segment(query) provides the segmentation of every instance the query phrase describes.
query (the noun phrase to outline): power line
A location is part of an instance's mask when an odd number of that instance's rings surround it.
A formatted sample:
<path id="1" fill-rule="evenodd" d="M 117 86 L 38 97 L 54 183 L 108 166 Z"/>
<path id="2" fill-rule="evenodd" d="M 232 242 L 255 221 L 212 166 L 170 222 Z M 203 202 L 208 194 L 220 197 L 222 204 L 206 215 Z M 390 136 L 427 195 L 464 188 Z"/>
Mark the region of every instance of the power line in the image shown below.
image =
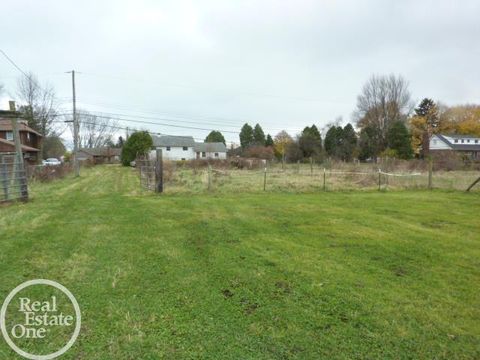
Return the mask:
<path id="1" fill-rule="evenodd" d="M 90 111 L 88 112 L 97 113 L 110 115 L 117 116 L 124 116 L 137 118 L 144 119 L 149 119 L 167 121 L 173 121 L 183 123 L 197 124 L 200 122 L 198 121 L 194 121 L 182 120 L 185 118 L 163 118 L 147 116 L 137 115 L 132 114 L 116 113 L 107 112 L 99 111 Z M 213 123 L 207 122 L 202 122 L 202 124 L 218 126 L 218 125 L 230 127 L 238 128 L 238 125 L 233 125 L 216 123 L 212 122 Z"/>
<path id="2" fill-rule="evenodd" d="M 3 55 L 16 69 L 22 73 L 25 77 L 30 78 L 14 61 L 1 49 L 0 50 L 0 51 Z"/>
<path id="3" fill-rule="evenodd" d="M 128 127 L 124 127 L 116 125 L 114 125 L 108 124 L 104 126 L 113 130 L 124 130 L 129 131 L 136 130 Z M 164 136 L 180 136 L 178 135 L 173 135 L 160 132 L 156 132 L 148 130 L 139 130 L 141 131 L 145 131 L 151 135 Z M 80 125 L 84 124 L 89 125 L 98 125 L 97 123 L 93 122 L 84 121 L 80 121 Z M 202 139 L 193 137 L 194 140 L 203 141 L 205 141 Z M 52 122 L 59 123 L 65 123 L 65 121 L 54 121 Z"/>
<path id="4" fill-rule="evenodd" d="M 189 129 L 207 131 L 213 131 L 215 130 L 227 133 L 238 134 L 240 133 L 237 131 L 207 128 L 179 125 L 169 124 L 156 122 L 140 120 L 126 118 L 111 116 L 93 114 L 83 113 L 83 115 L 87 115 L 94 116 L 101 118 L 106 118 L 121 121 L 136 123 L 153 125 L 157 125 L 178 128 Z M 165 120 L 167 119 L 156 118 L 159 120 Z"/>
<path id="5" fill-rule="evenodd" d="M 170 121 L 183 123 L 212 125 L 216 127 L 221 126 L 235 128 L 241 127 L 245 120 L 236 119 L 229 119 L 212 116 L 200 115 L 195 116 L 164 113 L 163 114 L 173 116 L 175 118 L 163 118 L 133 114 L 117 113 L 102 111 L 90 111 L 95 113 L 108 114 L 115 116 L 124 116 L 143 119 L 156 119 L 164 121 Z M 296 132 L 301 130 L 301 128 L 297 128 L 289 127 L 285 128 L 273 127 L 262 121 L 248 121 L 252 123 L 262 123 L 267 130 L 276 131 L 286 130 Z M 125 110 L 129 112 L 134 111 L 149 114 L 162 114 L 151 111 L 135 110 L 131 110 L 126 107 L 118 107 L 119 110 Z M 80 101 L 80 103 L 88 105 L 104 107 L 114 109 L 118 109 L 111 106 L 104 106 L 97 103 L 86 102 Z M 218 119 L 222 121 L 215 122 L 204 121 L 210 119 Z M 196 120 L 194 121 L 187 121 L 189 120 Z"/>

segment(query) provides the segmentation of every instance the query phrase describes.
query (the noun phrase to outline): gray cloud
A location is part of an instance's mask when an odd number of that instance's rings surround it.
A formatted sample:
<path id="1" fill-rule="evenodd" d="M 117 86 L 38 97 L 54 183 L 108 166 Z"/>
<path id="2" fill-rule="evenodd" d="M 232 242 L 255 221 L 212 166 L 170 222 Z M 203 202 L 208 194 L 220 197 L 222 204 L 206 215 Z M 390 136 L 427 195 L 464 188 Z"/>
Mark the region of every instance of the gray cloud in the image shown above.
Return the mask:
<path id="1" fill-rule="evenodd" d="M 173 124 L 182 125 L 185 120 L 197 122 L 199 127 L 212 127 L 212 123 L 221 129 L 239 128 L 244 121 L 259 122 L 273 134 L 284 127 L 293 133 L 312 123 L 322 126 L 340 116 L 349 121 L 362 85 L 372 73 L 398 73 L 408 78 L 414 98 L 431 97 L 449 104 L 478 101 L 480 96 L 478 63 L 480 59 L 479 25 L 480 3 L 476 1 L 332 1 L 176 1 L 17 1 L 2 5 L 1 33 L 5 35 L 1 47 L 24 69 L 37 73 L 42 80 L 54 84 L 67 109 L 70 95 L 69 76 L 63 72 L 73 68 L 82 73 L 78 75 L 78 99 L 82 107 L 94 111 L 140 114 L 179 119 Z M 0 80 L 10 92 L 14 93 L 16 70 L 1 58 L 0 63 Z M 190 134 L 203 138 L 207 132 L 149 125 L 148 129 L 173 134 Z M 238 140 L 234 134 L 228 134 L 228 140 Z"/>

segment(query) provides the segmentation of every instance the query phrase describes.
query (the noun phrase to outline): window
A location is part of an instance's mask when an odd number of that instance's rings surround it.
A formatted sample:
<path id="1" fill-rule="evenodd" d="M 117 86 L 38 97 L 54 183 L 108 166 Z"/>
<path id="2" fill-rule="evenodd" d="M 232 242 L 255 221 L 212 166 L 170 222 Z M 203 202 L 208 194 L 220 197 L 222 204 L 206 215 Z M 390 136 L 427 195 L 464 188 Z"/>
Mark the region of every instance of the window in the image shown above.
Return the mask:
<path id="1" fill-rule="evenodd" d="M 214 154 L 216 158 L 217 157 L 220 155 L 217 153 Z"/>
<path id="2" fill-rule="evenodd" d="M 169 147 L 168 145 L 166 148 L 166 151 L 170 151 L 171 149 L 170 145 Z"/>
<path id="3" fill-rule="evenodd" d="M 30 142 L 31 139 L 30 134 L 31 133 L 27 132 L 26 137 L 27 137 L 27 141 Z"/>
<path id="4" fill-rule="evenodd" d="M 463 140 L 462 138 L 461 143 L 464 143 L 464 139 Z"/>
<path id="5" fill-rule="evenodd" d="M 475 140 L 476 145 L 479 141 L 477 140 Z"/>
<path id="6" fill-rule="evenodd" d="M 6 140 L 11 141 L 13 141 L 13 132 L 11 131 L 7 131 L 6 134 Z"/>
<path id="7" fill-rule="evenodd" d="M 467 139 L 467 143 L 470 143 L 470 139 Z"/>
<path id="8" fill-rule="evenodd" d="M 454 139 L 456 140 L 453 142 L 458 143 L 458 139 Z"/>
<path id="9" fill-rule="evenodd" d="M 202 157 L 206 157 L 206 153 L 204 152 L 202 152 Z"/>
<path id="10" fill-rule="evenodd" d="M 188 147 L 185 147 L 184 145 L 183 150 L 184 151 L 188 151 Z"/>

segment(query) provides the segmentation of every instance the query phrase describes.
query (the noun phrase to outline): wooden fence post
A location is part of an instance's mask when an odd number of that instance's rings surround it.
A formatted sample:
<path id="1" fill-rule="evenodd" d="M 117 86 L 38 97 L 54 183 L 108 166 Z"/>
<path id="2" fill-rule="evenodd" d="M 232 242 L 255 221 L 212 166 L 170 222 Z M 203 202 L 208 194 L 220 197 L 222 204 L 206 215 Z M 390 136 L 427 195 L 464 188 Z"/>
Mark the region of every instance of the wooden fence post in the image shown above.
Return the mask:
<path id="1" fill-rule="evenodd" d="M 310 164 L 311 176 L 313 176 L 313 159 L 314 158 L 310 157 Z"/>
<path id="2" fill-rule="evenodd" d="M 212 165 L 208 164 L 208 191 L 211 191 L 211 166 Z"/>
<path id="3" fill-rule="evenodd" d="M 476 184 L 480 182 L 480 177 L 474 181 L 467 189 L 466 191 L 469 192 Z"/>
<path id="4" fill-rule="evenodd" d="M 300 171 L 300 160 L 297 160 L 297 175 Z"/>
<path id="5" fill-rule="evenodd" d="M 378 189 L 380 192 L 381 188 L 381 170 L 379 167 L 378 172 Z"/>
<path id="6" fill-rule="evenodd" d="M 433 161 L 431 155 L 429 158 L 429 162 L 428 185 L 428 189 L 431 190 L 433 186 Z"/>
<path id="7" fill-rule="evenodd" d="M 324 168 L 323 171 L 323 191 L 326 191 L 326 168 Z"/>
<path id="8" fill-rule="evenodd" d="M 264 171 L 264 179 L 263 190 L 266 191 L 267 174 L 267 166 L 265 166 Z"/>
<path id="9" fill-rule="evenodd" d="M 163 191 L 163 158 L 162 149 L 156 149 L 156 153 L 155 174 L 155 192 L 160 193 L 164 192 Z"/>

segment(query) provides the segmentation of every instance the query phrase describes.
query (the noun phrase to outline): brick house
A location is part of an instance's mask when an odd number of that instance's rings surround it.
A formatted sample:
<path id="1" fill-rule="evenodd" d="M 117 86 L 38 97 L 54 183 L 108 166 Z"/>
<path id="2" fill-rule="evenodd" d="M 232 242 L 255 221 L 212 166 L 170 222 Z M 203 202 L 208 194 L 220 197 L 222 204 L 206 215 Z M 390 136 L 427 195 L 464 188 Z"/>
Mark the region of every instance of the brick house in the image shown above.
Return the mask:
<path id="1" fill-rule="evenodd" d="M 18 119 L 18 127 L 23 156 L 25 162 L 32 165 L 38 163 L 40 150 L 42 139 L 42 135 L 28 126 L 28 122 L 23 119 Z M 15 152 L 15 146 L 11 119 L 12 111 L 4 111 L 0 110 L 0 154 L 5 153 L 11 153 Z"/>
<path id="2" fill-rule="evenodd" d="M 83 148 L 79 150 L 78 155 L 78 160 L 83 161 L 87 160 L 94 164 L 99 164 L 118 163 L 120 162 L 121 148 L 103 147 L 97 148 Z"/>

